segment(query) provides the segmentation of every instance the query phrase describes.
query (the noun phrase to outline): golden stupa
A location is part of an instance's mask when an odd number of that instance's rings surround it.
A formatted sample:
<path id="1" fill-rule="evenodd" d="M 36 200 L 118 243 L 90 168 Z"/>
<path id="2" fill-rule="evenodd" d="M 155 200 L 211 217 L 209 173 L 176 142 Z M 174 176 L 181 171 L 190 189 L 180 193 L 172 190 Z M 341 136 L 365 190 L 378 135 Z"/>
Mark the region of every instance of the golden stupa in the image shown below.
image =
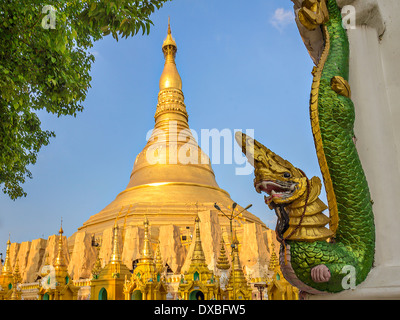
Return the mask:
<path id="1" fill-rule="evenodd" d="M 191 226 L 199 210 L 215 210 L 213 203 L 217 203 L 223 209 L 234 203 L 228 192 L 220 188 L 215 180 L 215 176 L 208 157 L 201 149 L 191 134 L 188 122 L 188 115 L 184 101 L 184 96 L 182 90 L 182 81 L 177 69 L 175 61 L 177 46 L 172 36 L 169 22 L 168 25 L 168 34 L 162 45 L 165 61 L 164 69 L 160 77 L 159 86 L 158 102 L 155 114 L 155 124 L 153 133 L 143 150 L 136 157 L 128 185 L 111 203 L 98 213 L 90 217 L 78 230 L 100 235 L 104 229 L 113 225 L 116 217 L 119 213 L 122 221 L 124 218 L 126 223 L 142 224 L 143 216 L 146 215 L 153 225 L 175 224 L 182 227 Z M 245 210 L 242 214 L 242 220 L 260 224 L 266 228 L 259 218 Z M 228 225 L 229 221 L 220 213 L 220 225 Z M 236 206 L 238 210 L 244 210 L 240 206 Z"/>

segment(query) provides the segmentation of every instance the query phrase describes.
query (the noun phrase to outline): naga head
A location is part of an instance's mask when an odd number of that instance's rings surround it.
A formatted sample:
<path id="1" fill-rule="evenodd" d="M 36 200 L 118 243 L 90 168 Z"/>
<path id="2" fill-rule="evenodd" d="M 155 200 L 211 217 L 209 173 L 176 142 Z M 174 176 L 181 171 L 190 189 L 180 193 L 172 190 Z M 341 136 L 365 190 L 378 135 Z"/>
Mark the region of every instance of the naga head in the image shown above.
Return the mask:
<path id="1" fill-rule="evenodd" d="M 248 160 L 255 170 L 254 173 L 255 174 L 254 185 L 255 189 L 258 193 L 265 192 L 264 198 L 266 203 L 270 209 L 274 209 L 278 217 L 277 233 L 282 234 L 287 230 L 289 218 L 286 207 L 298 200 L 306 198 L 308 184 L 308 180 L 304 173 L 299 169 L 295 167 L 289 162 L 283 159 L 271 151 L 262 144 L 243 133 L 237 132 L 234 136 L 241 147 Z"/>
<path id="2" fill-rule="evenodd" d="M 255 173 L 254 186 L 258 193 L 265 192 L 269 196 L 265 196 L 265 200 L 271 209 L 276 205 L 288 205 L 301 198 L 305 193 L 307 189 L 307 178 L 301 170 L 295 167 L 289 162 L 283 159 L 271 151 L 262 144 L 243 133 L 238 132 L 235 135 L 237 142 L 242 147 L 242 151 L 246 156 L 251 165 L 255 168 L 254 175 Z"/>

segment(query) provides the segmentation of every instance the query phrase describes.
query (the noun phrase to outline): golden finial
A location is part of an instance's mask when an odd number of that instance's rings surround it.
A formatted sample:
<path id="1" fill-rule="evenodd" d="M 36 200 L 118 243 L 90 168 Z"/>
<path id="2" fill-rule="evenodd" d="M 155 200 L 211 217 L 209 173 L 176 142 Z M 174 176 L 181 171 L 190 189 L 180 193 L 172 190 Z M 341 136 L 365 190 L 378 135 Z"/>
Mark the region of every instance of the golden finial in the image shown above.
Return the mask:
<path id="1" fill-rule="evenodd" d="M 63 221 L 61 216 L 61 223 L 59 232 L 60 236 L 64 233 L 62 226 L 62 223 Z"/>
<path id="2" fill-rule="evenodd" d="M 195 229 L 196 234 L 195 237 L 195 243 L 193 252 L 192 257 L 192 264 L 193 262 L 200 263 L 204 263 L 206 262 L 204 252 L 202 246 L 201 238 L 200 233 L 200 219 L 198 215 L 197 215 L 195 219 L 196 226 Z"/>
<path id="3" fill-rule="evenodd" d="M 61 224 L 59 232 L 58 251 L 56 259 L 54 266 L 57 272 L 58 271 L 65 271 L 67 268 L 64 257 L 63 252 L 63 234 L 64 232 L 62 228 L 62 217 L 61 219 Z"/>
<path id="4" fill-rule="evenodd" d="M 116 220 L 114 225 L 113 232 L 113 246 L 111 258 L 111 263 L 117 263 L 121 262 L 120 252 L 119 248 L 119 244 L 118 227 L 117 222 Z"/>
<path id="5" fill-rule="evenodd" d="M 165 59 L 165 63 L 163 72 L 160 78 L 159 86 L 160 90 L 169 88 L 173 88 L 181 90 L 182 88 L 182 81 L 176 67 L 175 58 L 177 50 L 177 46 L 175 41 L 172 36 L 170 24 L 170 18 L 168 21 L 168 27 L 167 36 L 163 43 L 162 48 L 164 55 Z"/>
<path id="6" fill-rule="evenodd" d="M 147 216 L 145 216 L 144 225 L 144 244 L 142 252 L 142 258 L 146 258 L 153 259 L 153 256 L 150 243 L 149 236 L 149 222 L 147 218 Z"/>
<path id="7" fill-rule="evenodd" d="M 168 19 L 168 23 L 167 36 L 163 43 L 162 47 L 163 49 L 164 54 L 166 53 L 165 51 L 167 46 L 171 46 L 175 47 L 175 51 L 174 54 L 175 54 L 177 50 L 177 46 L 175 41 L 172 36 L 170 24 L 170 16 Z"/>
<path id="8" fill-rule="evenodd" d="M 4 264 L 2 268 L 2 275 L 11 275 L 12 273 L 11 269 L 10 252 L 11 241 L 10 240 L 10 234 L 9 232 L 9 237 L 7 242 L 6 255 Z"/>
<path id="9" fill-rule="evenodd" d="M 155 260 L 156 270 L 161 273 L 162 272 L 164 268 L 163 261 L 161 255 L 160 245 L 160 241 L 158 241 L 156 252 L 156 256 Z"/>

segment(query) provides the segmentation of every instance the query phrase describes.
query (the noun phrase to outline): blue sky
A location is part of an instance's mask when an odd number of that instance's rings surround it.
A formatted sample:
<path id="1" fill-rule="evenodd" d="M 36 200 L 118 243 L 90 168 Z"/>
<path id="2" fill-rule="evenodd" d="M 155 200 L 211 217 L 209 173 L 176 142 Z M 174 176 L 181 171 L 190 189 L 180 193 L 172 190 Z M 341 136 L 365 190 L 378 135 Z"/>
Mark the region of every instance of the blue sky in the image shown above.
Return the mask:
<path id="1" fill-rule="evenodd" d="M 12 201 L 5 195 L 0 194 L 0 252 L 5 253 L 5 245 L 10 231 L 12 242 L 23 242 L 57 233 L 62 216 L 65 235 L 70 236 L 92 215 L 97 213 L 113 200 L 127 186 L 135 157 L 146 145 L 146 133 L 153 128 L 159 81 L 164 62 L 161 46 L 166 36 L 168 16 L 170 16 L 172 33 L 178 47 L 176 62 L 182 81 L 190 127 L 198 132 L 202 129 L 254 129 L 256 139 L 303 170 L 310 177 L 316 175 L 321 178 L 314 147 L 309 119 L 308 104 L 312 78 L 311 73 L 313 65 L 303 44 L 293 19 L 292 1 L 286 0 L 219 1 L 204 0 L 172 0 L 152 16 L 154 24 L 149 36 L 138 36 L 117 42 L 110 36 L 96 43 L 92 51 L 96 57 L 91 73 L 93 80 L 85 104 L 85 110 L 76 117 L 58 118 L 44 113 L 40 114 L 44 128 L 55 131 L 57 136 L 40 152 L 36 166 L 31 167 L 33 178 L 24 185 L 28 197 Z M 219 186 L 229 192 L 232 199 L 241 205 L 254 204 L 249 211 L 261 218 L 269 227 L 275 229 L 275 214 L 265 206 L 262 195 L 255 193 L 253 186 L 253 174 L 244 176 L 234 175 L 237 165 L 217 164 L 213 166 Z"/>

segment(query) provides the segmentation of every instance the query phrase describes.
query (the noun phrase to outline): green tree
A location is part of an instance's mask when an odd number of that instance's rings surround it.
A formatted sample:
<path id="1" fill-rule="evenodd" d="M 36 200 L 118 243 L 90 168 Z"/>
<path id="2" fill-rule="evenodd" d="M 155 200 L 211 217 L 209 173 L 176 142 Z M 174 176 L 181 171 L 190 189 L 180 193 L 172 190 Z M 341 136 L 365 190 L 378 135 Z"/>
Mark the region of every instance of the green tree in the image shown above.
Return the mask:
<path id="1" fill-rule="evenodd" d="M 28 166 L 36 163 L 38 153 L 42 146 L 48 145 L 51 138 L 55 136 L 54 132 L 42 130 L 40 120 L 36 113 L 41 109 L 58 116 L 70 115 L 75 116 L 83 110 L 83 104 L 90 86 L 91 78 L 89 74 L 94 57 L 89 50 L 97 40 L 110 35 L 118 41 L 118 37 L 127 37 L 135 35 L 141 31 L 148 34 L 152 23 L 150 19 L 151 14 L 162 7 L 167 0 L 38 0 L 1 0 L 0 5 L 0 184 L 4 193 L 14 200 L 27 194 L 21 186 L 27 177 L 33 178 Z"/>

